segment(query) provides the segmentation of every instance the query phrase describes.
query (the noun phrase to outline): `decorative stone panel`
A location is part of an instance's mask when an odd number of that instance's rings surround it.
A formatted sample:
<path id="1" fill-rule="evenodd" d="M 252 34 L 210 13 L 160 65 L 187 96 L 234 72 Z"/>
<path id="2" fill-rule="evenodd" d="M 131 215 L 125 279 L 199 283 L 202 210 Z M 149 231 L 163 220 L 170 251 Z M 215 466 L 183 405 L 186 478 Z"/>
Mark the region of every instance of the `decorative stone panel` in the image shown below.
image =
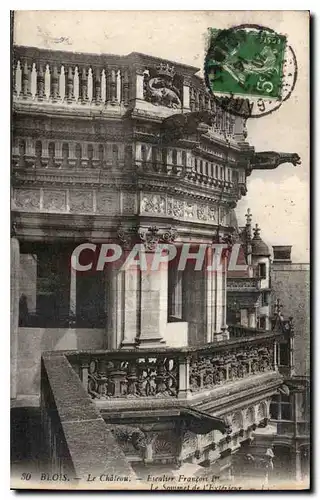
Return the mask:
<path id="1" fill-rule="evenodd" d="M 40 210 L 40 189 L 16 189 L 14 195 L 14 204 L 16 209 L 22 210 L 26 210 L 30 211 L 35 210 Z"/>
<path id="2" fill-rule="evenodd" d="M 119 192 L 103 191 L 96 191 L 96 212 L 99 213 L 109 215 L 107 214 L 112 214 L 119 213 L 120 209 L 119 196 Z"/>
<path id="3" fill-rule="evenodd" d="M 146 212 L 147 213 L 152 213 L 161 215 L 165 215 L 166 213 L 166 199 L 164 195 L 152 194 L 144 194 L 141 203 L 140 209 L 142 213 Z"/>
<path id="4" fill-rule="evenodd" d="M 43 189 L 43 209 L 47 211 L 59 212 L 63 212 L 67 210 L 66 195 L 66 191 L 62 190 L 47 190 Z"/>
<path id="5" fill-rule="evenodd" d="M 69 196 L 70 212 L 75 213 L 93 213 L 93 195 L 92 191 L 82 190 L 70 190 Z"/>
<path id="6" fill-rule="evenodd" d="M 137 204 L 136 193 L 130 192 L 122 192 L 121 195 L 122 213 L 125 214 L 136 214 L 137 210 Z"/>

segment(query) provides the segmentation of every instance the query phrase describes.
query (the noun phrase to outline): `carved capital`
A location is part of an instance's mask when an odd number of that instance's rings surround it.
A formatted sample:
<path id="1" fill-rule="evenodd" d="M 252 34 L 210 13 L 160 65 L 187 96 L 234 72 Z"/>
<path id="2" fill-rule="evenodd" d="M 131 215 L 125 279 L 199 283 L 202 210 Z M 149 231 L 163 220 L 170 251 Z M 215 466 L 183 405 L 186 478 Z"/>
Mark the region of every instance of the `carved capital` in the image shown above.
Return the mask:
<path id="1" fill-rule="evenodd" d="M 176 232 L 173 228 L 161 229 L 155 226 L 147 228 L 138 228 L 138 235 L 140 240 L 148 251 L 154 251 L 159 243 L 170 243 L 174 241 L 176 237 Z"/>

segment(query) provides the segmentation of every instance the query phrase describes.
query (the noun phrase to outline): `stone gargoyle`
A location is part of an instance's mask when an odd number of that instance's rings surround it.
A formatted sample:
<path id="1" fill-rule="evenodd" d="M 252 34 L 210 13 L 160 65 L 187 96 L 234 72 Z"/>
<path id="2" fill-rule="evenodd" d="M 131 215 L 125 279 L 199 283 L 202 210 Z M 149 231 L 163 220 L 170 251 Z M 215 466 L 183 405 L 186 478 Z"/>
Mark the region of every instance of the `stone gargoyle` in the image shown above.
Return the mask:
<path id="1" fill-rule="evenodd" d="M 256 152 L 251 159 L 250 164 L 250 170 L 264 170 L 275 169 L 280 165 L 284 163 L 290 163 L 295 166 L 300 165 L 301 161 L 300 156 L 296 153 L 281 153 L 270 151 L 264 152 Z"/>

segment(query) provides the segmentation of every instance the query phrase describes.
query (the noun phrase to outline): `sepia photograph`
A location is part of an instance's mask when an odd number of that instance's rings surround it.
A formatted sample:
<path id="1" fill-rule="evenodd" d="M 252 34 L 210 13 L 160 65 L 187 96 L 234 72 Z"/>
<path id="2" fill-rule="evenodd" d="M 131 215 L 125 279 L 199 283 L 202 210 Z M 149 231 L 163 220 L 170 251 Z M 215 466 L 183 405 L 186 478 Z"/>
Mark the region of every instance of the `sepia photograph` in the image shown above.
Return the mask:
<path id="1" fill-rule="evenodd" d="M 309 11 L 41 10 L 11 10 L 11 118 L 10 397 L 11 489 L 60 490 L 187 491 L 310 490 L 310 224 Z"/>

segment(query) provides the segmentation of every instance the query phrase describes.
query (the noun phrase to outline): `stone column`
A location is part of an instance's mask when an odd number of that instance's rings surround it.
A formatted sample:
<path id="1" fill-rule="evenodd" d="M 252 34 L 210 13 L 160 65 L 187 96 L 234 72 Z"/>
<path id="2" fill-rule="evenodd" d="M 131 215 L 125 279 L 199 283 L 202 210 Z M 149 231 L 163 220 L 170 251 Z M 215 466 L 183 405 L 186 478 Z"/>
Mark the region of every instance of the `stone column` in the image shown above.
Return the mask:
<path id="1" fill-rule="evenodd" d="M 186 111 L 190 111 L 190 78 L 185 77 L 183 81 L 183 110 Z"/>
<path id="2" fill-rule="evenodd" d="M 107 332 L 106 347 L 109 349 L 130 348 L 134 347 L 137 334 L 138 320 L 138 301 L 139 297 L 138 280 L 138 272 L 134 269 L 121 269 L 117 266 L 113 266 L 108 269 L 107 276 Z"/>
<path id="3" fill-rule="evenodd" d="M 140 270 L 140 330 L 138 338 L 136 340 L 137 344 L 140 348 L 159 347 L 166 345 L 163 335 L 167 322 L 167 304 L 168 282 L 168 273 L 167 266 L 160 266 L 159 270 Z M 148 257 L 149 263 L 153 259 L 153 254 L 149 252 Z"/>
<path id="4" fill-rule="evenodd" d="M 214 333 L 215 313 L 214 309 L 215 301 L 215 271 L 206 270 L 206 306 L 207 328 L 207 342 L 209 343 L 213 341 Z M 212 248 L 208 248 L 207 253 L 206 265 L 212 262 L 212 252 L 213 252 Z"/>
<path id="5" fill-rule="evenodd" d="M 71 317 L 70 319 L 75 319 L 76 315 L 76 271 L 71 264 L 70 277 L 70 289 L 69 310 Z"/>
<path id="6" fill-rule="evenodd" d="M 17 368 L 18 346 L 19 311 L 19 285 L 20 263 L 20 251 L 19 242 L 16 237 L 11 237 L 11 272 L 10 276 L 11 296 L 10 306 L 11 328 L 11 398 L 16 398 L 17 394 Z"/>

